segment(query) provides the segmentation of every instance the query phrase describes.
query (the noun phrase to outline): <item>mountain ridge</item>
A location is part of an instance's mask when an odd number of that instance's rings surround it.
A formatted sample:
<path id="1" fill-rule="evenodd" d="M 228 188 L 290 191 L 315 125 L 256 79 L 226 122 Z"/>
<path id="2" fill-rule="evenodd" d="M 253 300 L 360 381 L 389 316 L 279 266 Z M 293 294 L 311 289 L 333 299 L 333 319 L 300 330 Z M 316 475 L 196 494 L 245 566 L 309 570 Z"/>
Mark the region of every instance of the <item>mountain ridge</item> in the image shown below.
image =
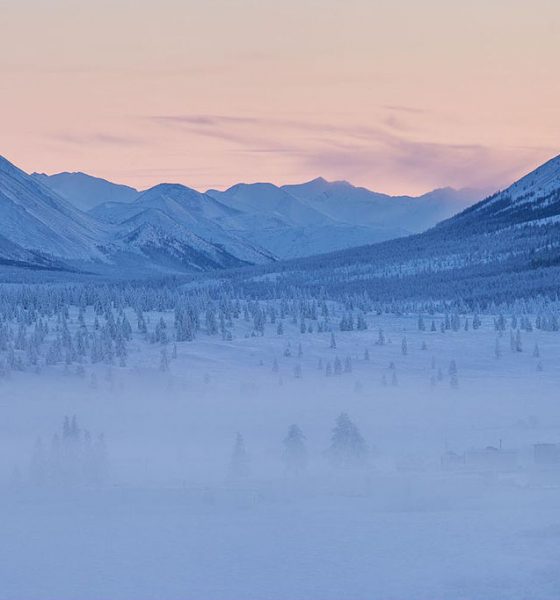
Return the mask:
<path id="1" fill-rule="evenodd" d="M 560 295 L 560 154 L 509 186 L 422 233 L 370 245 L 285 262 L 278 266 L 248 270 L 238 276 L 246 280 L 247 289 L 256 294 L 269 292 L 266 286 L 277 285 L 329 290 L 343 297 L 349 293 L 367 294 L 372 298 L 389 301 L 394 298 L 420 298 L 428 301 L 434 297 L 462 302 L 483 303 L 509 297 L 525 297 L 537 294 Z"/>
<path id="2" fill-rule="evenodd" d="M 272 272 L 275 268 L 263 266 L 281 259 L 299 260 L 303 266 L 333 259 L 334 264 L 367 264 L 379 275 L 414 272 L 425 269 L 435 272 L 496 260 L 508 261 L 524 252 L 520 245 L 513 250 L 508 235 L 540 252 L 540 241 L 560 218 L 560 156 L 555 157 L 508 187 L 471 206 L 476 190 L 440 188 L 419 197 L 382 195 L 344 181 L 330 182 L 321 176 L 301 184 L 278 186 L 269 183 L 237 184 L 225 190 L 201 192 L 181 184 L 161 183 L 134 195 L 130 202 L 103 202 L 84 213 L 46 184 L 43 176 L 29 175 L 0 156 L 0 242 L 0 260 L 23 260 L 30 264 L 81 266 L 101 272 L 105 267 L 118 272 L 120 263 L 145 272 L 170 271 L 187 272 L 261 265 Z M 490 241 L 494 257 L 489 257 L 487 234 L 498 232 Z M 540 228 L 528 233 L 526 227 L 537 222 Z M 503 233 L 517 227 L 515 234 Z"/>

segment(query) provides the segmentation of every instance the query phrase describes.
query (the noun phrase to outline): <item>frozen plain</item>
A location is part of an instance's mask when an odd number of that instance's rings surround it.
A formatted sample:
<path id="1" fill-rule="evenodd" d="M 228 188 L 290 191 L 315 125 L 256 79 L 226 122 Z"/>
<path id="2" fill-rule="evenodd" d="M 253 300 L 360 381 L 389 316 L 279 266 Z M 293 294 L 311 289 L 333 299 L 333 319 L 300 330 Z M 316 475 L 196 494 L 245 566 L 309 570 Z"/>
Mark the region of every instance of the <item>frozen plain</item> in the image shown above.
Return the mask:
<path id="1" fill-rule="evenodd" d="M 15 374 L 0 383 L 1 441 L 0 598 L 5 599 L 278 599 L 553 599 L 560 594 L 560 471 L 538 469 L 533 460 L 533 443 L 560 442 L 560 341 L 558 332 L 522 332 L 522 353 L 510 350 L 509 330 L 500 337 L 500 359 L 495 356 L 497 334 L 490 316 L 484 315 L 479 329 L 440 332 L 441 315 L 435 317 L 438 331 L 418 331 L 417 316 L 368 316 L 368 331 L 335 332 L 337 349 L 330 348 L 330 333 L 300 333 L 299 326 L 286 322 L 283 336 L 268 326 L 263 337 L 245 337 L 244 322 L 237 323 L 231 342 L 201 333 L 194 342 L 179 343 L 167 373 L 159 370 L 161 346 L 145 343 L 137 333 L 129 347 L 128 367 L 88 366 L 84 378 L 61 367 L 44 368 L 40 374 Z M 108 475 L 102 486 L 32 486 L 27 475 L 37 435 L 48 441 L 67 415 L 76 415 L 80 426 L 106 434 Z M 366 440 L 371 453 L 366 467 L 343 471 L 331 469 L 325 456 L 335 418 L 346 411 Z M 516 451 L 516 467 L 503 471 L 472 469 L 444 471 L 440 461 L 445 450 L 461 453 L 501 444 L 504 449 Z M 298 476 L 287 475 L 282 461 L 282 441 L 293 422 L 304 431 L 309 458 L 307 470 Z M 247 477 L 231 478 L 228 467 L 236 432 L 243 434 L 251 465 Z M 351 358 L 351 371 L 325 377 L 326 363 Z M 451 360 L 457 363 L 458 388 L 451 387 L 448 372 Z M 387 343 L 375 344 L 381 327 Z M 540 358 L 532 356 L 537 342 Z M 293 376 L 299 364 L 302 378 Z"/>

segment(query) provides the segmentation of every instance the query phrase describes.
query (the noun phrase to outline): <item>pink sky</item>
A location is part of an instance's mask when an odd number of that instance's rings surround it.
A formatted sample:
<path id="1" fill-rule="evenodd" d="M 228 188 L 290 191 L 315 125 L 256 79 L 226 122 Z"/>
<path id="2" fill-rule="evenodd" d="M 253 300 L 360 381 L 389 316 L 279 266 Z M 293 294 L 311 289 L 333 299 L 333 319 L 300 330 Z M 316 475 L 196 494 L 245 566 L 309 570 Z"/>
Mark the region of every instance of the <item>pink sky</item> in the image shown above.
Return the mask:
<path id="1" fill-rule="evenodd" d="M 274 0 L 98 0 L 89 3 L 73 0 L 3 0 L 0 11 L 0 154 L 29 171 L 53 172 L 78 170 L 143 188 L 162 181 L 181 182 L 199 189 L 226 187 L 239 181 L 297 182 L 321 175 L 329 179 L 346 179 L 375 190 L 392 193 L 420 193 L 443 185 L 499 188 L 560 151 L 560 3 L 555 0 L 471 0 L 467 3 L 453 0 Z"/>

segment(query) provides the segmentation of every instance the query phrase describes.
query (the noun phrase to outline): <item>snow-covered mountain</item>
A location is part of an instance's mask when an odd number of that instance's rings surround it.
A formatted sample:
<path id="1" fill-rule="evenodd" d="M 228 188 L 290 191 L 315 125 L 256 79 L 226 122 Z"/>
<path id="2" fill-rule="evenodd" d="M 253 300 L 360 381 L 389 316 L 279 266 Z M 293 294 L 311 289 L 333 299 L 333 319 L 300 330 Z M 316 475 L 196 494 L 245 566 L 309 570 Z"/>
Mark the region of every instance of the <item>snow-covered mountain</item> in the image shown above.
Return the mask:
<path id="1" fill-rule="evenodd" d="M 303 257 L 387 240 L 404 236 L 424 230 L 458 212 L 483 197 L 483 193 L 475 190 L 455 190 L 448 188 L 433 191 L 420 197 L 393 197 L 375 192 L 343 182 L 329 182 L 322 178 L 318 178 L 304 184 L 279 186 L 267 183 L 249 184 L 239 184 L 223 192 L 209 190 L 207 194 L 243 214 L 223 222 L 224 227 L 234 231 L 255 243 L 266 248 L 280 258 Z"/>
<path id="2" fill-rule="evenodd" d="M 309 206 L 281 188 L 269 183 L 257 183 L 253 184 L 238 184 L 223 192 L 210 190 L 206 193 L 223 204 L 243 213 L 244 215 L 257 216 L 264 222 L 265 226 L 305 226 L 326 224 L 333 221 L 320 212 Z"/>
<path id="3" fill-rule="evenodd" d="M 131 203 L 139 196 L 140 192 L 132 187 L 115 183 L 80 172 L 64 172 L 59 174 L 48 175 L 41 173 L 33 173 L 32 177 L 51 189 L 78 209 L 86 212 L 103 203 L 110 202 Z"/>
<path id="4" fill-rule="evenodd" d="M 110 235 L 109 228 L 92 217 L 78 210 L 51 190 L 16 167 L 5 159 L 0 157 L 0 235 L 23 248 L 38 252 L 44 255 L 67 259 L 86 260 L 104 260 L 104 253 L 101 247 L 108 243 Z"/>
<path id="5" fill-rule="evenodd" d="M 510 186 L 422 233 L 381 243 L 354 248 L 325 255 L 300 259 L 284 263 L 278 269 L 277 274 L 286 286 L 321 288 L 325 287 L 341 294 L 368 292 L 372 297 L 388 300 L 399 297 L 446 298 L 485 302 L 489 299 L 520 297 L 542 293 L 557 293 L 560 288 L 560 156 L 557 156 Z M 251 285 L 258 287 L 263 280 L 269 285 L 277 267 L 256 270 L 258 277 Z"/>
<path id="6" fill-rule="evenodd" d="M 523 225 L 544 225 L 560 221 L 560 156 L 557 156 L 539 167 L 506 189 L 491 196 L 484 201 L 473 206 L 443 225 L 447 227 L 467 227 L 476 229 L 483 226 L 488 230 L 494 230 Z"/>
<path id="7" fill-rule="evenodd" d="M 365 225 L 395 229 L 399 228 L 409 233 L 417 233 L 425 230 L 440 221 L 451 216 L 484 197 L 484 192 L 480 190 L 468 189 L 457 190 L 450 188 L 437 189 L 418 197 L 404 196 L 391 196 L 371 191 L 362 187 L 357 187 L 345 181 L 329 182 L 322 178 L 318 178 L 307 183 L 296 185 L 286 185 L 281 188 L 334 221 L 351 225 Z"/>
<path id="8" fill-rule="evenodd" d="M 472 203 L 480 193 L 472 190 L 436 190 L 420 197 L 392 197 L 342 182 L 329 182 L 321 178 L 303 184 L 279 186 L 268 183 L 238 184 L 225 191 L 208 190 L 205 194 L 179 184 L 160 184 L 142 192 L 81 173 L 39 174 L 28 175 L 3 158 L 0 162 L 0 235 L 13 245 L 11 253 L 31 252 L 29 260 L 38 258 L 88 270 L 119 269 L 123 264 L 128 268 L 186 271 L 264 264 L 280 259 L 305 257 L 402 237 L 427 228 Z"/>
<path id="9" fill-rule="evenodd" d="M 107 213 L 115 217 L 103 219 L 78 209 L 41 182 L 41 178 L 30 176 L 5 159 L 0 158 L 0 263 L 43 267 L 79 269 L 95 272 L 134 272 L 147 270 L 198 271 L 259 263 L 274 260 L 270 254 L 222 230 L 210 217 L 231 211 L 211 199 L 181 186 L 157 186 L 144 194 L 135 203 L 113 203 L 108 205 Z M 206 219 L 197 205 L 198 196 L 206 201 L 204 208 L 210 216 Z"/>
<path id="10" fill-rule="evenodd" d="M 132 225 L 139 227 L 143 223 L 162 232 L 165 238 L 172 237 L 182 243 L 188 243 L 191 238 L 203 241 L 212 248 L 219 250 L 219 255 L 224 256 L 225 251 L 234 261 L 228 259 L 223 266 L 227 266 L 236 260 L 240 263 L 249 264 L 258 264 L 270 261 L 274 258 L 270 253 L 237 236 L 234 232 L 228 231 L 220 225 L 237 217 L 239 212 L 222 204 L 210 196 L 179 184 L 160 184 L 142 193 L 132 204 L 108 203 L 95 208 L 91 213 L 96 218 L 118 226 L 129 232 Z"/>

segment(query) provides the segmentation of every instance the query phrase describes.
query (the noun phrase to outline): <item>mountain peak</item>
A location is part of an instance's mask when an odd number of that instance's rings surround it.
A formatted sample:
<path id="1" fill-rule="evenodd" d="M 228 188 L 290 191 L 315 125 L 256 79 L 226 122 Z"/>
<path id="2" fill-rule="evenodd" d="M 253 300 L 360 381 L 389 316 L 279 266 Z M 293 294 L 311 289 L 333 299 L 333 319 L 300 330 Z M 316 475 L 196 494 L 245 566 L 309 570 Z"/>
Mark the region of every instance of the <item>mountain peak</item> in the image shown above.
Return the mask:
<path id="1" fill-rule="evenodd" d="M 150 192 L 154 191 L 161 192 L 174 192 L 195 191 L 182 184 L 176 183 L 159 183 L 145 191 Z"/>

